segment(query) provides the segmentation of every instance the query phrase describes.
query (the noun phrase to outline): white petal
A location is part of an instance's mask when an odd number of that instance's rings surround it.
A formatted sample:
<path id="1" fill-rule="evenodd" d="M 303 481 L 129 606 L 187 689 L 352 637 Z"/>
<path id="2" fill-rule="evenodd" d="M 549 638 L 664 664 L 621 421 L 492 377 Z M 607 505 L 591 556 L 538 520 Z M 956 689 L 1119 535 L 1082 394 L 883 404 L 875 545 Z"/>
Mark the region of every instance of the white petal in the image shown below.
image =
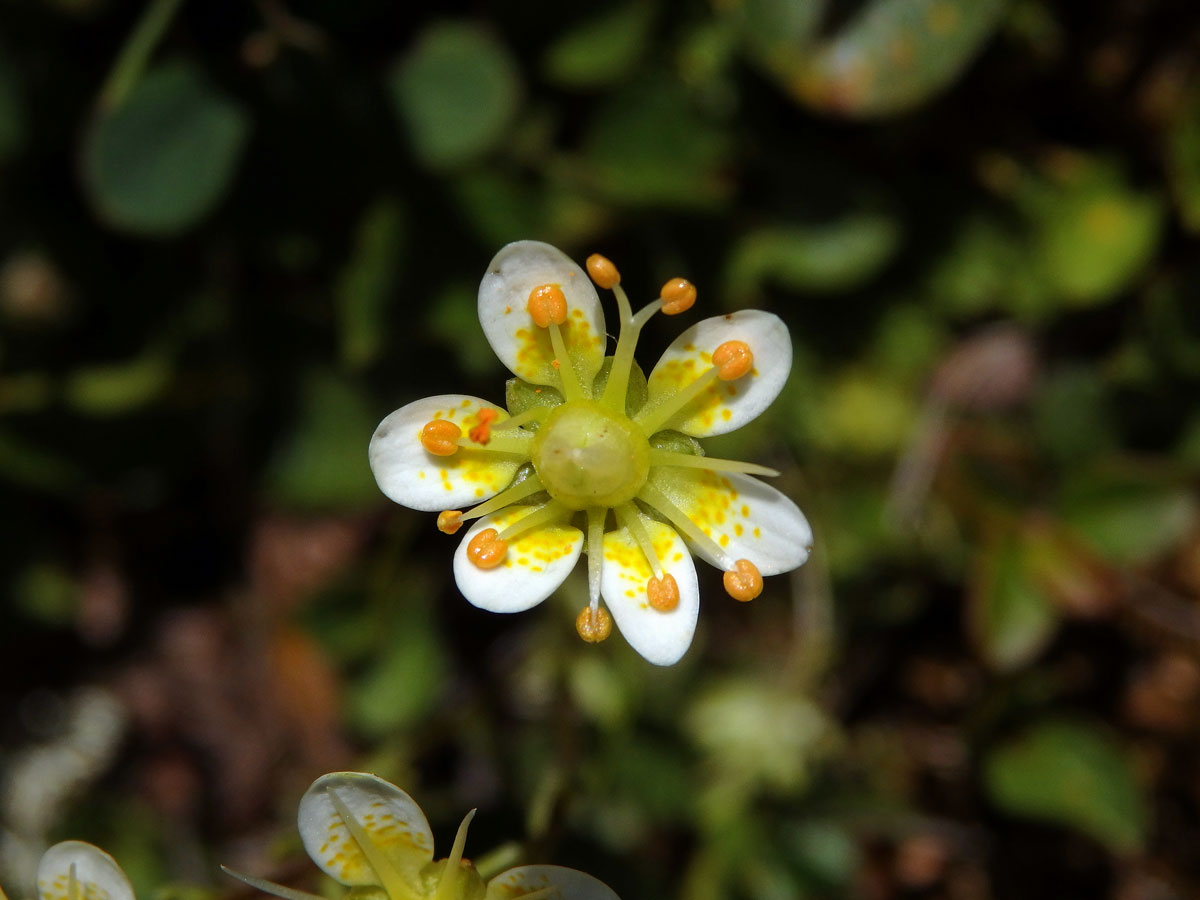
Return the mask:
<path id="1" fill-rule="evenodd" d="M 699 595 L 696 572 L 687 546 L 671 527 L 644 516 L 639 516 L 664 570 L 675 578 L 680 594 L 680 603 L 673 611 L 660 612 L 649 605 L 646 589 L 648 579 L 654 574 L 639 545 L 626 529 L 622 528 L 605 535 L 601 585 L 602 594 L 618 628 L 631 646 L 649 662 L 664 666 L 676 663 L 691 645 L 698 617 Z"/>
<path id="2" fill-rule="evenodd" d="M 493 878 L 488 884 L 485 900 L 516 900 L 535 891 L 556 887 L 557 891 L 546 895 L 546 900 L 620 900 L 617 894 L 605 884 L 592 876 L 570 868 L 548 865 L 532 865 L 513 868 Z"/>
<path id="3" fill-rule="evenodd" d="M 305 849 L 320 868 L 341 884 L 350 886 L 383 885 L 385 878 L 371 863 L 339 813 L 331 796 L 333 791 L 369 838 L 369 842 L 382 853 L 408 884 L 419 885 L 419 870 L 433 859 L 433 836 L 422 810 L 408 794 L 383 779 L 367 773 L 341 772 L 324 775 L 312 784 L 300 802 L 298 826 Z"/>
<path id="4" fill-rule="evenodd" d="M 70 873 L 73 865 L 78 900 L 134 900 L 134 892 L 126 875 L 110 855 L 91 844 L 73 840 L 59 843 L 49 848 L 41 858 L 37 871 L 37 887 L 40 900 L 69 900 Z"/>
<path id="5" fill-rule="evenodd" d="M 534 241 L 521 241 L 507 244 L 493 259 L 479 287 L 478 312 L 486 337 L 499 358 L 514 374 L 531 383 L 553 385 L 558 384 L 558 375 L 552 364 L 555 357 L 547 330 L 535 326 L 527 310 L 529 295 L 534 288 L 547 284 L 559 284 L 567 300 L 568 320 L 562 328 L 567 350 L 581 378 L 589 385 L 602 365 L 606 340 L 603 312 L 598 295 L 586 273 L 560 250 L 548 244 Z"/>
<path id="6" fill-rule="evenodd" d="M 380 423 L 370 441 L 369 452 L 370 465 L 381 490 L 390 499 L 409 508 L 425 511 L 438 511 L 476 504 L 506 488 L 524 459 L 512 455 L 462 448 L 452 456 L 436 456 L 426 451 L 419 440 L 423 427 L 434 418 L 454 421 L 465 435 L 477 423 L 480 409 L 490 409 L 497 413 L 496 424 L 509 418 L 507 410 L 481 399 L 455 393 L 417 400 L 391 413 Z"/>
<path id="7" fill-rule="evenodd" d="M 789 571 L 806 562 L 812 546 L 812 531 L 804 515 L 788 497 L 772 487 L 750 476 L 737 473 L 720 473 L 698 469 L 655 467 L 651 474 L 651 482 L 664 493 L 733 560 L 746 558 L 755 565 L 763 576 Z M 712 565 L 722 569 L 725 565 L 702 546 L 694 546 L 694 550 Z"/>
<path id="8" fill-rule="evenodd" d="M 711 368 L 711 353 L 725 341 L 738 340 L 748 345 L 754 356 L 754 365 L 747 375 L 729 382 L 716 381 L 667 425 L 695 437 L 714 436 L 732 431 L 751 421 L 768 408 L 781 391 L 791 368 L 792 346 L 789 333 L 783 321 L 773 314 L 757 310 L 743 310 L 735 313 L 702 320 L 685 331 L 668 347 L 648 378 L 648 409 L 664 398 L 676 393 Z"/>
<path id="9" fill-rule="evenodd" d="M 467 546 L 476 533 L 490 527 L 500 531 L 537 508 L 532 506 L 514 506 L 482 518 L 469 529 L 456 551 L 453 564 L 455 580 L 466 599 L 476 607 L 493 612 L 512 613 L 526 610 L 542 602 L 560 586 L 577 562 L 583 546 L 583 532 L 568 524 L 553 524 L 533 529 L 510 541 L 506 557 L 500 565 L 490 569 L 479 568 L 467 558 Z"/>

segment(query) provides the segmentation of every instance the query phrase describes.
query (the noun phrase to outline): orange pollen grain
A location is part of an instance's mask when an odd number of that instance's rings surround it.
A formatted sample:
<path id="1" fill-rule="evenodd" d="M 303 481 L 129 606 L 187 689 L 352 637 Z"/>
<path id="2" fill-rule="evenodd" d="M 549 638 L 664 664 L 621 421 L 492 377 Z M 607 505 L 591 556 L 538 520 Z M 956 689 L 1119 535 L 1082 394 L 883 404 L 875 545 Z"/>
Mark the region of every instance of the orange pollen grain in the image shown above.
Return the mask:
<path id="1" fill-rule="evenodd" d="M 420 441 L 425 450 L 436 456 L 449 456 L 454 454 L 458 448 L 457 442 L 461 434 L 461 428 L 456 424 L 444 419 L 435 419 L 427 423 L 421 430 Z"/>
<path id="2" fill-rule="evenodd" d="M 723 584 L 728 594 L 735 599 L 742 602 L 747 602 L 754 599 L 761 594 L 763 587 L 762 575 L 754 564 L 745 559 L 740 559 L 735 562 L 735 568 L 723 574 Z"/>
<path id="3" fill-rule="evenodd" d="M 600 287 L 606 289 L 611 289 L 620 282 L 620 275 L 618 269 L 607 257 L 593 253 L 586 259 L 586 268 L 591 279 Z"/>
<path id="4" fill-rule="evenodd" d="M 660 296 L 663 301 L 662 312 L 667 315 L 676 315 L 686 311 L 694 305 L 697 297 L 697 290 L 691 282 L 683 278 L 674 278 L 664 284 L 660 292 Z"/>
<path id="5" fill-rule="evenodd" d="M 490 441 L 490 431 L 491 423 L 495 421 L 499 414 L 494 410 L 486 408 L 480 410 L 478 417 L 478 424 L 470 429 L 468 433 L 470 439 L 474 442 L 485 445 Z"/>
<path id="6" fill-rule="evenodd" d="M 497 530 L 493 528 L 487 528 L 476 534 L 469 542 L 467 548 L 467 556 L 470 562 L 482 569 L 489 569 L 498 566 L 504 559 L 508 550 L 507 542 L 500 538 Z"/>
<path id="7" fill-rule="evenodd" d="M 661 612 L 669 612 L 678 606 L 680 598 L 679 589 L 676 581 L 672 575 L 665 572 L 662 578 L 652 577 L 647 582 L 647 594 L 649 605 L 654 609 Z"/>
<path id="8" fill-rule="evenodd" d="M 612 629 L 612 618 L 606 609 L 599 607 L 594 610 L 590 605 L 583 608 L 576 619 L 576 628 L 579 635 L 586 643 L 599 643 L 605 640 L 610 636 Z"/>
<path id="9" fill-rule="evenodd" d="M 736 340 L 731 340 L 723 343 L 714 350 L 711 357 L 713 365 L 718 368 L 718 377 L 724 381 L 731 381 L 742 377 L 748 373 L 753 366 L 753 354 L 750 348 L 746 343 Z"/>
<path id="10" fill-rule="evenodd" d="M 544 284 L 534 288 L 530 293 L 527 304 L 527 308 L 535 325 L 540 328 L 546 328 L 551 324 L 562 325 L 567 319 L 567 307 L 565 295 L 560 287 L 555 284 Z"/>
<path id="11" fill-rule="evenodd" d="M 454 534 L 463 526 L 462 512 L 457 510 L 447 510 L 439 513 L 437 520 L 437 527 L 440 532 L 447 534 Z"/>

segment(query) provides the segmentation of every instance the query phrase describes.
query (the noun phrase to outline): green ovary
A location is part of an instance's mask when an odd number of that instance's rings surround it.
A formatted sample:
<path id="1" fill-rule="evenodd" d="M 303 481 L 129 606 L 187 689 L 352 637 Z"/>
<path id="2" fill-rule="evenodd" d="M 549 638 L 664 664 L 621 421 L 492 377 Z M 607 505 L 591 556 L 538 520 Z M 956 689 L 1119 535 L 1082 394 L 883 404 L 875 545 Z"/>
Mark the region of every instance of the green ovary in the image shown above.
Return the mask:
<path id="1" fill-rule="evenodd" d="M 532 461 L 545 488 L 552 497 L 569 508 L 614 507 L 631 500 L 645 483 L 649 469 L 649 443 L 640 428 L 628 418 L 587 399 L 562 403 L 543 421 L 533 445 Z"/>

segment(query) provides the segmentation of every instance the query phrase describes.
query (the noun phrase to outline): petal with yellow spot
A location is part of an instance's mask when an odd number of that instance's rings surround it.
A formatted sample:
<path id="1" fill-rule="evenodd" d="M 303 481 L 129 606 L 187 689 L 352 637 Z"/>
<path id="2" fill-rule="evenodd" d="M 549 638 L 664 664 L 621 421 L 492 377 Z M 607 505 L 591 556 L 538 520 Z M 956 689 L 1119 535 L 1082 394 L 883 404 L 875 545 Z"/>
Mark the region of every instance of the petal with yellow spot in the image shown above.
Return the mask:
<path id="1" fill-rule="evenodd" d="M 540 900 L 614 900 L 619 900 L 618 895 L 604 883 L 585 873 L 569 868 L 550 865 L 531 865 L 514 868 L 500 874 L 488 882 L 485 900 L 519 900 L 524 897 L 534 895 Z"/>
<path id="2" fill-rule="evenodd" d="M 601 592 L 618 628 L 629 644 L 648 661 L 657 665 L 672 665 L 680 659 L 691 645 L 698 617 L 699 595 L 696 571 L 688 548 L 676 532 L 669 526 L 639 514 L 639 518 L 663 572 L 674 577 L 679 591 L 679 605 L 668 611 L 658 611 L 650 605 L 647 594 L 647 582 L 654 574 L 639 543 L 625 527 L 605 535 L 603 562 L 601 573 Z"/>
<path id="3" fill-rule="evenodd" d="M 699 469 L 660 468 L 652 470 L 650 481 L 666 495 L 732 560 L 746 559 L 753 563 L 763 576 L 777 574 L 796 568 L 807 560 L 813 541 L 811 527 L 800 509 L 783 493 L 751 476 L 735 473 L 720 473 Z M 716 558 L 703 546 L 694 546 L 693 551 L 718 568 L 725 568 L 725 561 Z"/>
<path id="4" fill-rule="evenodd" d="M 583 547 L 583 532 L 568 524 L 543 524 L 508 541 L 508 549 L 503 562 L 491 568 L 480 568 L 468 558 L 467 548 L 475 535 L 487 528 L 504 529 L 535 511 L 537 506 L 511 506 L 481 519 L 468 530 L 456 551 L 453 566 L 455 580 L 466 599 L 478 608 L 494 612 L 510 613 L 524 611 L 540 603 L 558 588 L 575 566 Z"/>
<path id="5" fill-rule="evenodd" d="M 712 352 L 726 342 L 737 341 L 747 344 L 753 355 L 753 365 L 746 375 L 730 381 L 715 380 L 668 424 L 673 428 L 698 438 L 727 433 L 743 426 L 767 409 L 781 391 L 790 371 L 792 359 L 792 346 L 786 325 L 776 315 L 758 310 L 745 310 L 703 320 L 683 332 L 666 350 L 648 377 L 648 409 L 685 388 L 712 368 Z"/>
<path id="6" fill-rule="evenodd" d="M 582 383 L 590 385 L 602 365 L 606 340 L 603 311 L 595 288 L 584 271 L 561 251 L 548 244 L 535 241 L 519 241 L 502 248 L 492 261 L 480 285 L 478 299 L 479 318 L 487 339 L 501 361 L 516 375 L 528 382 L 545 385 L 557 385 L 559 381 L 549 330 L 536 326 L 527 309 L 530 293 L 544 285 L 557 285 L 562 291 L 567 303 L 567 318 L 561 328 L 568 355 Z"/>
<path id="7" fill-rule="evenodd" d="M 430 454 L 421 443 L 421 431 L 430 421 L 443 420 L 456 424 L 465 438 L 480 421 L 480 411 L 489 410 L 496 417 L 489 419 L 492 429 L 509 417 L 506 410 L 485 400 L 461 394 L 445 394 L 414 401 L 393 412 L 381 422 L 371 439 L 369 450 L 370 465 L 382 492 L 392 500 L 405 506 L 422 511 L 438 511 L 475 503 L 494 495 L 508 486 L 524 459 L 519 455 L 495 452 L 498 438 L 481 448 L 462 447 L 450 457 Z"/>
<path id="8" fill-rule="evenodd" d="M 134 900 L 133 888 L 124 872 L 110 855 L 89 843 L 71 840 L 52 845 L 42 856 L 36 874 L 37 888 L 39 900 Z M 72 895 L 72 877 L 74 881 L 74 895 Z"/>
<path id="9" fill-rule="evenodd" d="M 433 835 L 422 810 L 408 794 L 381 778 L 366 773 L 340 772 L 322 776 L 312 784 L 301 800 L 298 818 L 299 831 L 306 850 L 320 868 L 341 884 L 351 886 L 383 885 L 387 875 L 378 871 L 338 808 L 339 803 L 344 806 L 372 845 L 369 851 L 380 853 L 408 885 L 420 885 L 420 869 L 433 860 Z"/>

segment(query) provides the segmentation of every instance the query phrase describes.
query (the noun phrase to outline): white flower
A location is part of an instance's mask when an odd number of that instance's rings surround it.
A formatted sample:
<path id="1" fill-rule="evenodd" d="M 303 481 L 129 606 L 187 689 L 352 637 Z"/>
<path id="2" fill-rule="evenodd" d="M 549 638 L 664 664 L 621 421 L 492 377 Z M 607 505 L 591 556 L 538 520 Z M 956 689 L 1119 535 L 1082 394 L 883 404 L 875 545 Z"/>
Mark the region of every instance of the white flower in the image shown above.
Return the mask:
<path id="1" fill-rule="evenodd" d="M 325 775 L 315 781 L 301 800 L 298 818 L 299 829 L 305 849 L 320 868 L 361 900 L 619 900 L 616 894 L 599 880 L 573 869 L 549 865 L 529 865 L 510 869 L 485 882 L 464 854 L 467 829 L 475 811 L 469 812 L 460 826 L 449 857 L 435 862 L 432 831 L 420 807 L 408 794 L 379 777 L 364 773 L 342 772 Z M 288 900 L 326 900 L 321 897 L 227 869 L 225 871 L 250 885 Z"/>
<path id="2" fill-rule="evenodd" d="M 134 900 L 134 892 L 126 875 L 112 857 L 92 844 L 73 840 L 59 843 L 49 848 L 41 858 L 36 875 L 39 900 Z"/>
<path id="3" fill-rule="evenodd" d="M 508 410 L 470 395 L 446 394 L 409 403 L 384 419 L 370 441 L 370 462 L 380 488 L 390 499 L 414 509 L 440 512 L 437 526 L 448 534 L 475 518 L 454 558 L 456 584 L 473 605 L 496 612 L 519 612 L 540 603 L 559 587 L 587 546 L 590 600 L 576 622 L 584 640 L 604 640 L 613 621 L 632 646 L 651 663 L 668 666 L 680 659 L 692 642 L 700 602 L 692 553 L 725 571 L 725 587 L 736 599 L 751 600 L 762 590 L 762 577 L 795 569 L 808 558 L 813 536 L 804 515 L 787 497 L 752 476 L 778 474 L 762 466 L 707 457 L 694 439 L 731 432 L 760 415 L 778 395 L 790 371 L 792 348 L 785 324 L 771 313 L 749 310 L 702 320 L 678 336 L 645 380 L 633 360 L 640 328 L 658 311 L 678 315 L 695 302 L 695 288 L 683 278 L 666 282 L 658 298 L 634 315 L 613 263 L 594 254 L 586 272 L 550 244 L 522 240 L 504 247 L 492 260 L 479 288 L 478 311 L 487 340 L 515 377 L 507 386 Z M 614 291 L 620 312 L 620 333 L 613 357 L 605 357 L 605 327 L 600 301 L 592 282 Z"/>

